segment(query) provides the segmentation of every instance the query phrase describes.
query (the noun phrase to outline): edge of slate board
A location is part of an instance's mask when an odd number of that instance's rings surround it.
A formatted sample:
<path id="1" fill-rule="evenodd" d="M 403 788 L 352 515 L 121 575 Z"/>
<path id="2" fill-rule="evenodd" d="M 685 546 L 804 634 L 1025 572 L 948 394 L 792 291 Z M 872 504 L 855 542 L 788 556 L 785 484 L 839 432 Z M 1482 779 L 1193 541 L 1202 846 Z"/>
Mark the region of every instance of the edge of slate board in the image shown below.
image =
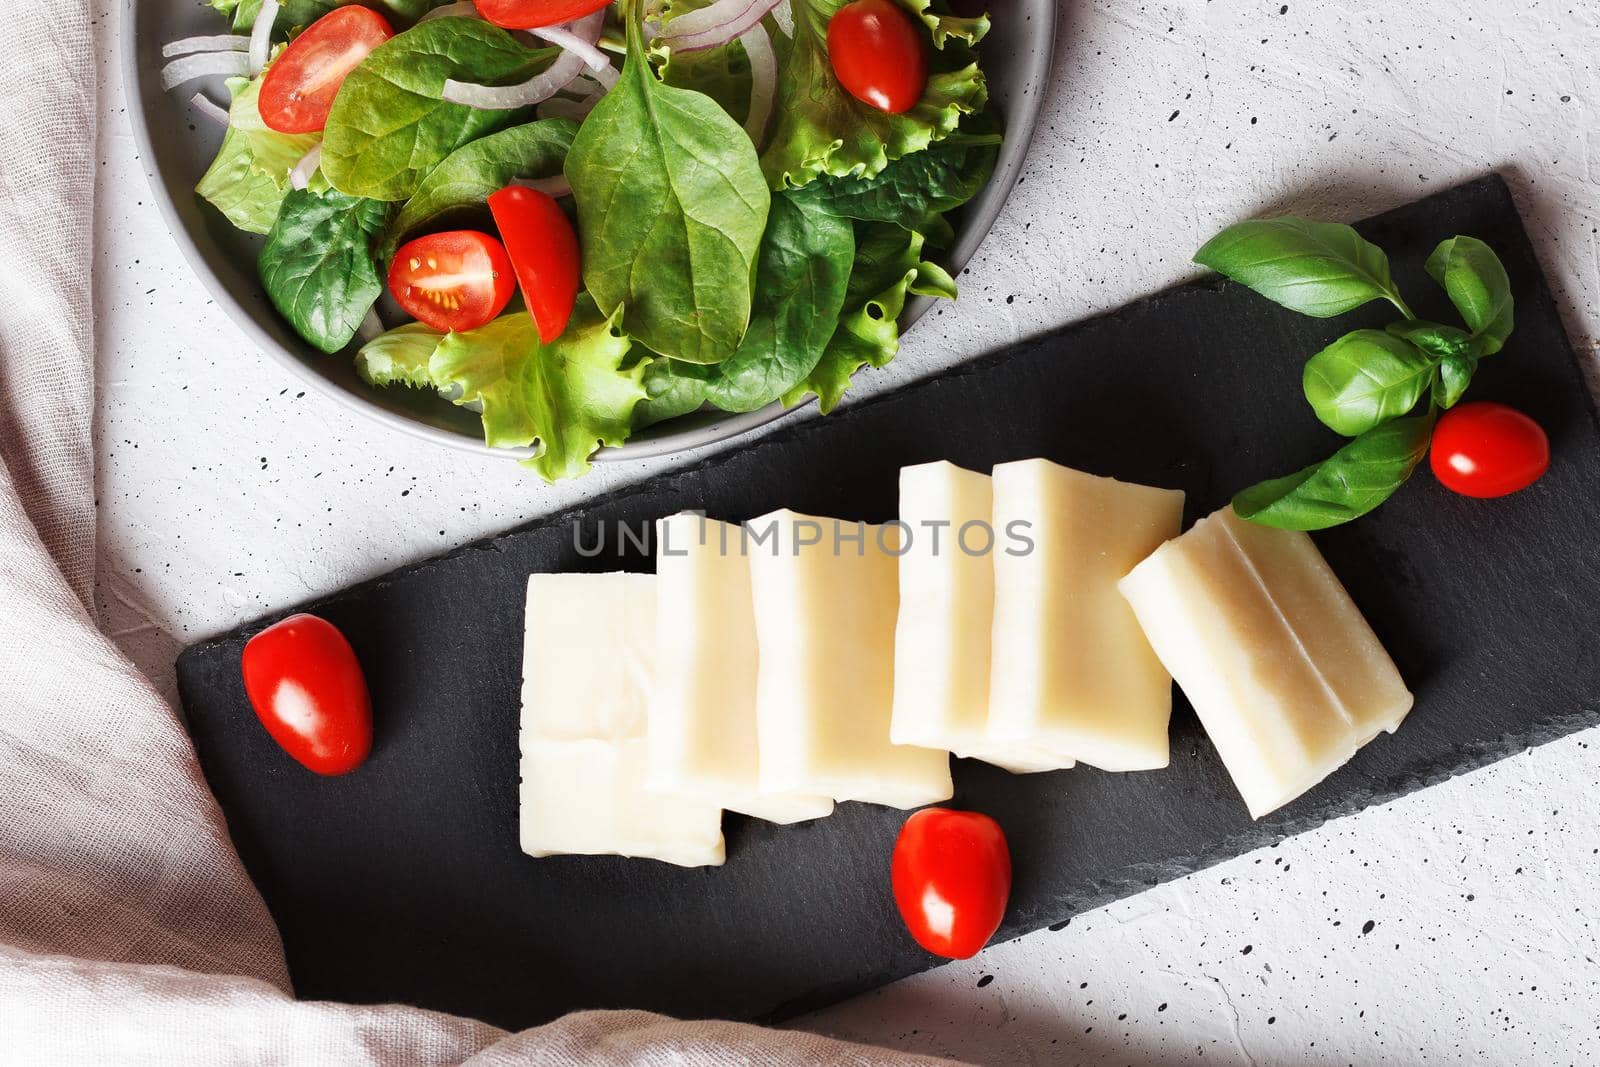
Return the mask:
<path id="1" fill-rule="evenodd" d="M 1050 924 L 1061 927 L 1060 915 L 1072 915 L 1316 827 L 1322 823 L 1419 789 L 1600 722 L 1600 706 L 1545 716 L 1493 739 L 1453 747 L 1402 774 L 1347 789 L 1309 812 L 1280 811 L 1190 853 L 1156 864 L 1121 869 L 1116 878 L 1054 896 L 1050 916 L 1014 908 L 995 940 L 1005 940 Z M 369 590 L 381 589 L 408 575 L 475 552 L 498 552 L 501 542 L 529 531 L 570 526 L 597 509 L 669 488 L 741 453 L 787 448 L 838 428 L 910 393 L 981 374 L 1004 361 L 1028 357 L 1061 332 L 1080 335 L 1117 325 L 1189 290 L 1219 288 L 1232 284 L 1213 277 L 1174 286 L 1099 317 L 1066 326 L 845 408 L 835 414 L 785 426 L 743 447 L 719 452 L 682 469 L 657 476 L 439 556 L 415 563 L 333 594 L 264 617 L 224 635 L 190 646 L 177 660 L 180 689 L 187 705 L 192 683 L 204 680 L 206 654 L 231 646 L 278 618 Z M 755 1017 L 770 1020 L 786 1018 L 877 986 L 887 979 L 938 965 L 944 961 L 925 956 L 918 965 L 889 974 L 862 974 L 812 990 Z M 1494 173 L 1357 225 L 1377 225 L 1416 210 L 1420 204 L 1442 205 L 1452 200 L 1482 201 L 1476 207 L 1516 212 L 1503 179 Z M 1600 431 L 1600 420 L 1568 337 L 1558 329 L 1564 350 L 1565 386 L 1578 392 L 1591 427 Z M 1519 305 L 1519 316 L 1531 312 L 1561 322 L 1545 279 L 1533 287 L 1538 306 Z M 1528 261 L 1538 263 L 1520 224 L 1517 237 Z"/>

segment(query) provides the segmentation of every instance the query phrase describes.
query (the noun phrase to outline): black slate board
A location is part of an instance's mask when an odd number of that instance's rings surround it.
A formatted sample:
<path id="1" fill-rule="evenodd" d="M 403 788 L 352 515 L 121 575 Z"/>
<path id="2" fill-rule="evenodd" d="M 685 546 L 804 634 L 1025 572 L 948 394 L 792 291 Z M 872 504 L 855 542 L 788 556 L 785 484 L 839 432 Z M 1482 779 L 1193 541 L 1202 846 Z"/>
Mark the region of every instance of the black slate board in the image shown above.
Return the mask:
<path id="1" fill-rule="evenodd" d="M 934 965 L 903 933 L 889 897 L 887 856 L 903 813 L 853 803 L 812 824 L 780 828 L 730 816 L 726 867 L 687 871 L 648 861 L 568 857 L 534 861 L 517 850 L 517 732 L 524 578 L 531 571 L 651 568 L 637 548 L 586 560 L 573 549 L 574 523 L 593 539 L 687 507 L 738 520 L 779 507 L 873 521 L 894 516 L 898 467 L 943 457 L 973 468 L 1040 455 L 1100 474 L 1187 490 L 1189 521 L 1218 507 L 1242 484 L 1299 467 L 1335 445 L 1299 398 L 1302 359 L 1345 330 L 1386 320 L 1378 306 L 1329 323 L 1295 316 L 1237 287 L 1206 280 L 1164 292 L 1108 316 L 1052 333 L 827 418 L 806 420 L 739 451 L 308 605 L 343 628 L 367 668 L 379 719 L 371 763 L 347 779 L 319 780 L 287 760 L 252 718 L 237 668 L 243 640 L 271 619 L 186 651 L 177 663 L 180 687 L 202 763 L 243 857 L 281 928 L 295 985 L 301 997 L 410 1002 L 522 1027 L 580 1007 L 639 1007 L 679 1014 L 776 1020 Z M 1316 538 L 1418 694 L 1417 706 L 1396 736 L 1381 736 L 1324 784 L 1289 807 L 1253 824 L 1184 700 L 1175 705 L 1171 769 L 1118 775 L 1087 769 L 1017 777 L 980 764 L 958 763 L 956 804 L 988 811 L 1006 827 L 1015 860 L 1015 890 L 1003 937 L 1060 922 L 1081 911 L 1600 721 L 1600 536 L 1600 442 L 1594 408 L 1505 185 L 1492 176 L 1373 220 L 1360 228 L 1390 252 L 1398 281 L 1422 316 L 1449 311 L 1421 265 L 1435 242 L 1458 232 L 1483 237 L 1503 256 L 1515 288 L 1518 329 L 1505 352 L 1485 363 L 1470 395 L 1507 401 L 1535 416 L 1552 435 L 1555 461 L 1537 486 L 1499 502 L 1474 502 L 1443 491 L 1425 471 L 1374 515 Z"/>

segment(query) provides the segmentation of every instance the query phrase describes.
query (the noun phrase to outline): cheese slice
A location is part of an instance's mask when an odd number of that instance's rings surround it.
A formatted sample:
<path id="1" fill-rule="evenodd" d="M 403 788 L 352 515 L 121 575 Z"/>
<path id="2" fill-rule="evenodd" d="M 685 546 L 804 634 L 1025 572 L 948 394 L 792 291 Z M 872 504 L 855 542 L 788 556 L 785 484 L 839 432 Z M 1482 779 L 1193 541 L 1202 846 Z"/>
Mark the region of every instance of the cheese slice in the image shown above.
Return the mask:
<path id="1" fill-rule="evenodd" d="M 656 667 L 648 720 L 649 788 L 711 801 L 724 808 L 782 824 L 830 815 L 835 802 L 829 797 L 761 793 L 759 786 L 760 759 L 756 726 L 758 651 L 750 571 L 740 526 L 683 513 L 657 521 Z"/>
<path id="2" fill-rule="evenodd" d="M 941 461 L 901 468 L 898 512 L 906 535 L 899 561 L 899 608 L 895 634 L 892 742 L 948 750 L 959 756 L 982 759 L 1016 772 L 1070 768 L 1072 761 L 1017 741 L 1002 744 L 988 738 L 991 638 L 994 613 L 994 553 L 1005 550 L 1002 535 L 991 526 L 992 496 L 991 477 Z"/>
<path id="3" fill-rule="evenodd" d="M 1291 801 L 1321 781 L 1378 732 L 1396 730 L 1414 701 L 1388 654 L 1308 535 L 1273 529 L 1237 518 L 1230 506 L 1203 520 L 1181 537 L 1161 547 L 1120 584 L 1156 650 L 1190 700 L 1251 812 L 1256 819 Z"/>
<path id="4" fill-rule="evenodd" d="M 759 648 L 757 707 L 761 785 L 764 791 L 813 794 L 910 808 L 947 799 L 953 794 L 948 752 L 891 743 L 899 529 L 778 511 L 746 524 Z"/>
<path id="5" fill-rule="evenodd" d="M 1182 527 L 1183 492 L 1124 483 L 1038 459 L 1002 464 L 994 468 L 992 522 L 998 534 L 1018 534 L 994 555 L 995 597 L 988 735 L 996 743 L 1021 742 L 1113 772 L 1167 767 L 1172 681 L 1116 587 L 1118 580 Z"/>
<path id="6" fill-rule="evenodd" d="M 540 857 L 562 854 L 603 854 L 652 858 L 683 866 L 721 865 L 726 857 L 719 808 L 701 801 L 653 793 L 644 790 L 647 742 L 641 738 L 620 741 L 535 739 L 522 745 L 521 848 L 528 855 Z"/>
<path id="7" fill-rule="evenodd" d="M 589 574 L 530 575 L 527 593 L 522 699 L 524 732 L 551 739 L 623 739 L 644 735 L 655 656 L 655 579 L 653 575 L 625 573 Z"/>
<path id="8" fill-rule="evenodd" d="M 721 808 L 703 800 L 654 795 L 645 791 L 648 706 L 655 665 L 655 576 L 630 574 L 534 574 L 528 584 L 521 730 L 522 776 L 519 810 L 523 851 L 535 856 L 572 853 L 650 857 L 682 865 L 722 864 Z"/>

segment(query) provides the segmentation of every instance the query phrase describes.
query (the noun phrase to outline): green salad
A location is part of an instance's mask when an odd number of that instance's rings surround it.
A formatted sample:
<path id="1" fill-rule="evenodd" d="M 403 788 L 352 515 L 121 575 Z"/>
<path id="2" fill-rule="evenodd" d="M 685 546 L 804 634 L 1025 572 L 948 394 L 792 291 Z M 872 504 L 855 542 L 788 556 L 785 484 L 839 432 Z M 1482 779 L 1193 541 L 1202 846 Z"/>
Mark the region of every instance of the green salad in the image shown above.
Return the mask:
<path id="1" fill-rule="evenodd" d="M 350 358 L 371 387 L 423 389 L 480 412 L 488 445 L 537 448 L 528 465 L 549 481 L 583 474 L 598 447 L 621 444 L 642 427 L 706 408 L 739 413 L 816 397 L 824 413 L 836 406 L 859 368 L 885 365 L 898 351 L 898 318 L 910 294 L 955 298 L 955 282 L 935 261 L 955 237 L 948 215 L 975 196 L 992 172 L 1001 138 L 974 47 L 988 29 L 987 17 L 955 17 L 933 0 L 619 0 L 479 0 L 478 4 L 395 0 L 356 5 L 330 0 L 211 0 L 233 31 L 169 44 L 166 84 L 225 74 L 231 98 L 225 110 L 197 95 L 195 105 L 227 122 L 221 148 L 196 191 L 237 228 L 265 236 L 258 272 L 274 307 L 307 342 L 335 358 Z"/>

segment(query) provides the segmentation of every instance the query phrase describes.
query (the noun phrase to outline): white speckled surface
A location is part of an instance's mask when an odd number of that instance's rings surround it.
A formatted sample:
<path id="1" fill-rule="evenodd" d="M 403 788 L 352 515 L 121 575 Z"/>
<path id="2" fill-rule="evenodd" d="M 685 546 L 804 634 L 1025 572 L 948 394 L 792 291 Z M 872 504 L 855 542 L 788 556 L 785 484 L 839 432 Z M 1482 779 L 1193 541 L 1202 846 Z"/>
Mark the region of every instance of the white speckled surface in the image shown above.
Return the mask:
<path id="1" fill-rule="evenodd" d="M 1354 219 L 1497 168 L 1507 173 L 1593 380 L 1600 313 L 1600 105 L 1600 9 L 1585 0 L 1421 0 L 1395 5 L 1355 0 L 1171 0 L 1165 3 L 1064 2 L 1056 81 L 1023 183 L 962 281 L 963 299 L 922 322 L 891 369 L 863 378 L 861 393 L 890 388 L 1018 337 L 1093 314 L 1188 276 L 1191 250 L 1226 222 L 1269 209 Z M 810 1018 L 806 1024 L 845 1036 L 994 1063 L 1215 1061 L 1229 1063 L 1590 1062 L 1600 1057 L 1595 881 L 1600 877 L 1600 752 L 1591 731 L 1179 881 Z M 105 626 L 169 694 L 172 658 L 182 644 L 675 465 L 666 460 L 607 466 L 583 482 L 550 489 L 517 468 L 385 434 L 301 386 L 257 353 L 198 287 L 165 232 L 133 153 L 111 47 L 115 21 L 109 2 L 101 22 L 107 120 L 101 130 L 99 289 L 100 604 Z"/>

